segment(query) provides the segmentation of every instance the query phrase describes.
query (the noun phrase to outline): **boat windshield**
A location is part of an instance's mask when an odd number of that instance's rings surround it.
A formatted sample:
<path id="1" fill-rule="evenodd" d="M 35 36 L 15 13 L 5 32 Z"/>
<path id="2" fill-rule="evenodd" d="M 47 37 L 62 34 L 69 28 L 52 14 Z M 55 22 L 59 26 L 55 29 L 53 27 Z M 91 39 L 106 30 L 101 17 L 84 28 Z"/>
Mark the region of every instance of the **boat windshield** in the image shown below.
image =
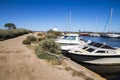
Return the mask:
<path id="1" fill-rule="evenodd" d="M 112 47 L 107 45 L 105 45 L 102 47 L 100 48 L 109 49 L 116 49 Z"/>
<path id="2" fill-rule="evenodd" d="M 111 49 L 116 49 L 112 47 L 101 43 L 98 43 L 92 42 L 88 45 L 93 46 L 98 48 Z"/>
<path id="3" fill-rule="evenodd" d="M 87 50 L 88 52 L 92 52 L 96 49 L 91 48 L 88 48 Z"/>
<path id="4" fill-rule="evenodd" d="M 93 42 L 89 43 L 89 45 L 94 45 L 95 43 L 96 42 Z"/>
<path id="5" fill-rule="evenodd" d="M 95 45 L 94 43 L 94 46 L 99 48 L 100 47 L 105 44 L 96 43 Z"/>
<path id="6" fill-rule="evenodd" d="M 64 36 L 64 38 L 62 39 L 69 40 L 76 40 L 76 36 Z"/>
<path id="7" fill-rule="evenodd" d="M 83 47 L 83 49 L 87 49 L 89 47 L 84 46 L 86 47 Z"/>

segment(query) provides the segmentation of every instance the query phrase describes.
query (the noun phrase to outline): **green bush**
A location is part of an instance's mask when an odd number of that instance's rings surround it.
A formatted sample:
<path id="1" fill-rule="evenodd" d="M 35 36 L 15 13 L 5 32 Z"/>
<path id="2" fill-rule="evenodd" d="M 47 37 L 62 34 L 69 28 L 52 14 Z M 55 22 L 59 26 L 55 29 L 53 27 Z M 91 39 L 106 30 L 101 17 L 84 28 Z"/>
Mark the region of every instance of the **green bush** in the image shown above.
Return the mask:
<path id="1" fill-rule="evenodd" d="M 49 35 L 47 32 L 46 38 L 51 39 L 55 39 L 56 37 L 53 33 L 49 33 Z"/>
<path id="2" fill-rule="evenodd" d="M 40 46 L 42 50 L 52 53 L 56 53 L 55 54 L 59 53 L 60 49 L 60 47 L 56 42 L 55 44 L 54 40 L 50 39 L 46 39 L 42 41 L 39 43 L 39 47 Z"/>
<path id="3" fill-rule="evenodd" d="M 50 33 L 54 34 L 55 37 L 60 36 L 62 36 L 62 33 L 58 31 L 49 30 L 48 29 L 47 34 L 52 34 Z"/>
<path id="4" fill-rule="evenodd" d="M 28 36 L 27 35 L 27 39 L 31 41 L 32 42 L 37 41 L 36 37 L 35 37 L 32 35 Z"/>
<path id="5" fill-rule="evenodd" d="M 26 38 L 23 42 L 23 44 L 28 45 L 32 44 L 31 43 L 31 41 L 27 39 Z"/>
<path id="6" fill-rule="evenodd" d="M 53 38 L 54 39 L 58 37 L 58 36 L 62 36 L 62 33 L 58 31 L 48 30 L 47 33 L 46 38 Z"/>
<path id="7" fill-rule="evenodd" d="M 41 54 L 37 56 L 41 59 L 51 60 L 52 59 L 56 59 L 56 57 L 49 54 Z"/>
<path id="8" fill-rule="evenodd" d="M 61 51 L 60 53 L 60 46 L 51 39 L 46 39 L 41 41 L 40 41 L 39 45 L 35 48 L 35 52 L 38 57 L 44 59 L 42 58 L 47 59 L 48 59 L 49 56 L 49 59 L 56 57 L 52 55 L 50 56 L 49 52 L 50 53 L 60 55 Z"/>
<path id="9" fill-rule="evenodd" d="M 0 29 L 0 40 L 3 40 L 12 38 L 25 34 L 32 32 L 30 30 L 22 29 L 14 29 L 10 30 Z"/>
<path id="10" fill-rule="evenodd" d="M 41 33 L 36 34 L 39 36 L 40 36 L 44 35 Z"/>
<path id="11" fill-rule="evenodd" d="M 45 39 L 46 38 L 38 38 L 38 41 L 41 41 Z"/>

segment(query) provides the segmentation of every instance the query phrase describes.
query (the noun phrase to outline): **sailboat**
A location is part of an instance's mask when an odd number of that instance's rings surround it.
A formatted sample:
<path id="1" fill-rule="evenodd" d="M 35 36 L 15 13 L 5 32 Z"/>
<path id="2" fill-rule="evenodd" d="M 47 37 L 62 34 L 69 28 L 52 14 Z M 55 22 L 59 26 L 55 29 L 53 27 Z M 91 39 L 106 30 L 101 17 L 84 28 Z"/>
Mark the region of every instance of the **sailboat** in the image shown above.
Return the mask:
<path id="1" fill-rule="evenodd" d="M 110 34 L 109 29 L 107 33 L 104 33 L 106 26 L 107 28 L 107 23 L 106 23 L 103 33 L 101 36 L 104 37 L 112 38 L 116 38 L 120 37 L 120 35 L 115 33 L 113 33 L 111 32 Z M 110 29 L 112 21 L 112 19 L 113 9 L 111 8 L 109 19 L 109 23 L 108 21 L 109 27 L 108 28 Z"/>
<path id="2" fill-rule="evenodd" d="M 103 35 L 105 36 L 103 37 L 114 38 L 119 38 L 120 35 L 115 33 L 107 33 Z"/>

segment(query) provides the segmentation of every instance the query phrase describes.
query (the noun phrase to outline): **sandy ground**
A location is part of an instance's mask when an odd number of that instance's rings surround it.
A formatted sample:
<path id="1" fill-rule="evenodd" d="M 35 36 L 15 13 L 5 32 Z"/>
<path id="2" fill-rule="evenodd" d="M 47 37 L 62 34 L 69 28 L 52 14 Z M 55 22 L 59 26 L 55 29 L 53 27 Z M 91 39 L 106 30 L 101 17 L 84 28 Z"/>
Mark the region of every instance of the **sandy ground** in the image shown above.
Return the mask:
<path id="1" fill-rule="evenodd" d="M 25 36 L 22 36 L 15 38 L 3 41 L 0 41 L 0 80 L 85 80 L 84 77 L 80 76 L 73 76 L 71 73 L 71 71 L 68 71 L 64 69 L 65 67 L 61 65 L 59 66 L 54 66 L 49 64 L 45 61 L 37 58 L 33 50 L 29 49 L 29 48 L 22 44 L 22 42 L 26 37 L 28 35 L 23 35 Z M 70 60 L 65 60 L 65 66 L 70 67 L 76 71 L 82 71 L 88 77 L 90 77 L 94 80 L 104 80 L 103 78 L 91 71 L 90 71 L 87 69 Z"/>

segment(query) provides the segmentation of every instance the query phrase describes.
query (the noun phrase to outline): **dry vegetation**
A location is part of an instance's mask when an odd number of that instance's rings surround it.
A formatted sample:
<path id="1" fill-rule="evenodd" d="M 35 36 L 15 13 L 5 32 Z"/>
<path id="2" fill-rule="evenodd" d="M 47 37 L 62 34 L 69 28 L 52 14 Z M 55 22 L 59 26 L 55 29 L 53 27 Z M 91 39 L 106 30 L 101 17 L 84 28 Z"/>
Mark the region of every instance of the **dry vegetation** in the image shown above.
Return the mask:
<path id="1" fill-rule="evenodd" d="M 0 40 L 4 40 L 12 38 L 23 35 L 23 34 L 27 34 L 31 32 L 30 30 L 22 29 L 16 29 L 8 30 L 0 29 Z"/>

